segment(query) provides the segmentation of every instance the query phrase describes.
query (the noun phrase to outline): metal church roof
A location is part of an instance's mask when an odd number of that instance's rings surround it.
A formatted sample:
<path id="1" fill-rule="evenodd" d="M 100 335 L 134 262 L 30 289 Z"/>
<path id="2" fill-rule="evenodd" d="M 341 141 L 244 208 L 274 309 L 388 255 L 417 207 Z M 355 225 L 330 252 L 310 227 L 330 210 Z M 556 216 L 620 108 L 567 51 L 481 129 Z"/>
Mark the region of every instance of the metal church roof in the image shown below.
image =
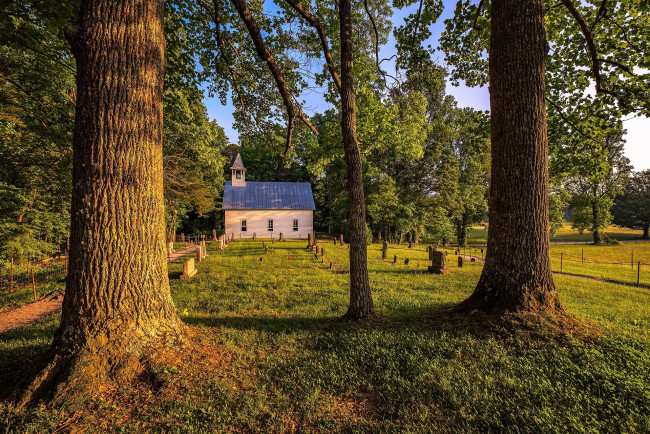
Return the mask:
<path id="1" fill-rule="evenodd" d="M 223 196 L 223 204 L 222 209 L 227 210 L 231 209 L 244 210 L 267 210 L 271 209 L 280 210 L 288 210 L 292 209 L 301 210 L 315 210 L 315 204 L 310 183 L 276 182 L 264 182 L 246 181 L 245 187 L 233 187 L 230 181 L 226 181 Z"/>

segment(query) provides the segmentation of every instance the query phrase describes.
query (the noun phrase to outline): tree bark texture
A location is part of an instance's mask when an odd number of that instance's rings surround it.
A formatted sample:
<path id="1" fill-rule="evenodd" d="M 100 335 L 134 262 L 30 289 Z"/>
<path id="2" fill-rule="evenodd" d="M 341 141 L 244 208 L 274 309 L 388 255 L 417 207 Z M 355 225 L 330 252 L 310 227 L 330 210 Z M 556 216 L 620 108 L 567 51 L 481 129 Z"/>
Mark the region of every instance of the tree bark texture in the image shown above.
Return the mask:
<path id="1" fill-rule="evenodd" d="M 162 165 L 162 99 L 164 62 L 163 0 L 83 0 L 79 21 L 66 27 L 66 34 L 77 62 L 77 92 L 76 115 L 73 139 L 73 185 L 69 266 L 61 322 L 53 343 L 54 360 L 32 385 L 23 400 L 31 400 L 43 390 L 63 381 L 84 393 L 95 393 L 104 382 L 135 375 L 145 360 L 153 359 L 165 349 L 182 345 L 187 330 L 178 317 L 170 294 L 166 258 Z"/>
<path id="2" fill-rule="evenodd" d="M 349 201 L 350 247 L 350 305 L 345 317 L 359 319 L 374 314 L 374 308 L 369 281 L 367 263 L 366 224 L 364 190 L 363 186 L 361 154 L 356 133 L 356 109 L 353 68 L 352 22 L 351 5 L 351 0 L 340 0 L 339 5 L 341 56 L 341 123 L 343 143 L 347 170 L 347 189 Z"/>
<path id="3" fill-rule="evenodd" d="M 489 60 L 492 157 L 488 242 L 489 249 L 482 275 L 474 292 L 461 306 L 466 309 L 476 309 L 495 312 L 514 311 L 551 312 L 564 310 L 552 279 L 549 246 L 549 201 L 548 150 L 545 99 L 545 64 L 547 49 L 544 21 L 544 0 L 494 0 L 492 4 L 492 16 Z"/>

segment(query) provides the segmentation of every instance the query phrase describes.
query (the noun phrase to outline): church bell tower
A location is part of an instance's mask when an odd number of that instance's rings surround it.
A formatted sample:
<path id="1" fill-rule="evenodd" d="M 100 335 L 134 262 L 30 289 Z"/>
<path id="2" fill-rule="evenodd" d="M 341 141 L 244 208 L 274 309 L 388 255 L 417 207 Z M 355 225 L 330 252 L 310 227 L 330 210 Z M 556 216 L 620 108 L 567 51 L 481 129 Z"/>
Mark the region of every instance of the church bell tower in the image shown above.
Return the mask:
<path id="1" fill-rule="evenodd" d="M 232 178 L 231 183 L 233 187 L 245 187 L 246 184 L 245 179 L 245 174 L 246 170 L 243 164 L 243 162 L 240 154 L 238 153 L 236 158 L 231 168 L 232 174 Z"/>

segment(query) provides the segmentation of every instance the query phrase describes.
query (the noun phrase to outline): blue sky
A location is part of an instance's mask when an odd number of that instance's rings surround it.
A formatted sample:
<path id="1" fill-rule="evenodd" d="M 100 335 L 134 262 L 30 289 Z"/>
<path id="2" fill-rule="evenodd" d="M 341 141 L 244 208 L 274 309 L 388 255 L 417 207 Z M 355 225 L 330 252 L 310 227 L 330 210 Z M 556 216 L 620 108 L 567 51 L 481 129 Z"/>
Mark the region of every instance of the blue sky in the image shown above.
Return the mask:
<path id="1" fill-rule="evenodd" d="M 624 126 L 627 130 L 626 154 L 636 170 L 650 169 L 650 118 L 636 117 L 624 121 Z M 221 104 L 217 97 L 210 98 L 206 96 L 204 100 L 211 119 L 216 119 L 219 125 L 223 127 L 227 136 L 232 143 L 237 143 L 238 135 L 233 125 L 234 121 L 233 114 L 234 108 L 230 99 L 225 107 Z M 468 106 L 480 110 L 489 110 L 489 94 L 487 88 L 469 88 L 463 85 L 455 87 L 448 83 L 447 92 L 455 97 L 459 106 Z M 456 0 L 443 0 L 445 8 L 439 20 L 431 29 L 433 37 L 432 45 L 437 46 L 437 39 L 444 27 L 444 20 L 453 16 Z M 309 114 L 316 112 L 322 112 L 329 107 L 320 95 L 313 92 L 300 97 L 308 102 L 305 111 Z M 387 58 L 395 53 L 394 40 L 391 35 L 390 42 L 381 49 L 380 56 Z M 413 8 L 397 12 L 393 18 L 394 23 L 400 23 L 403 17 L 412 12 Z M 394 67 L 383 62 L 382 66 L 389 70 Z M 440 63 L 444 63 L 441 54 L 436 60 Z"/>

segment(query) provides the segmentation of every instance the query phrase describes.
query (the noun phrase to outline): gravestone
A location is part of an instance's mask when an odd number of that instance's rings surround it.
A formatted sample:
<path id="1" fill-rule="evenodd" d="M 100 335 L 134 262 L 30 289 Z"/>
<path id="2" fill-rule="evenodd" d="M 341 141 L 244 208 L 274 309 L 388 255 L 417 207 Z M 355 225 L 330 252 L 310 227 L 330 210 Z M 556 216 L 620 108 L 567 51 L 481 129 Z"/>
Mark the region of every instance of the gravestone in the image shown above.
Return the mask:
<path id="1" fill-rule="evenodd" d="M 461 268 L 463 267 L 463 262 L 464 258 L 462 256 L 458 256 L 458 267 Z"/>
<path id="2" fill-rule="evenodd" d="M 284 241 L 284 236 L 282 232 L 280 232 L 279 239 L 279 241 Z"/>
<path id="3" fill-rule="evenodd" d="M 319 246 L 316 246 L 315 250 L 316 256 L 319 252 Z"/>
<path id="4" fill-rule="evenodd" d="M 202 250 L 203 258 L 205 258 L 207 257 L 207 253 L 206 242 L 204 239 L 201 243 L 202 245 Z"/>
<path id="5" fill-rule="evenodd" d="M 409 258 L 406 258 L 404 262 L 404 265 L 409 265 Z"/>
<path id="6" fill-rule="evenodd" d="M 411 249 L 412 247 L 412 241 L 409 240 L 408 244 L 408 248 Z"/>
<path id="7" fill-rule="evenodd" d="M 344 236 L 341 234 L 340 234 L 339 239 L 339 243 L 342 247 L 344 244 Z"/>
<path id="8" fill-rule="evenodd" d="M 311 250 L 312 247 L 315 243 L 314 239 L 314 235 L 310 233 L 309 235 L 308 233 L 308 243 L 307 248 Z"/>
<path id="9" fill-rule="evenodd" d="M 268 246 L 265 245 L 264 247 L 265 251 L 265 254 L 268 254 Z"/>
<path id="10" fill-rule="evenodd" d="M 441 274 L 447 274 L 451 271 L 446 267 L 446 256 L 447 258 L 446 252 L 434 251 L 432 253 L 433 258 L 432 261 L 432 265 L 427 268 L 430 273 Z"/>
<path id="11" fill-rule="evenodd" d="M 393 262 L 394 264 L 397 263 L 397 258 L 398 260 L 397 255 L 394 255 L 394 261 Z"/>
<path id="12" fill-rule="evenodd" d="M 184 271 L 180 278 L 181 279 L 183 280 L 188 279 L 192 277 L 197 274 L 197 270 L 195 268 L 195 263 L 193 258 L 189 258 L 184 261 L 183 267 Z"/>
<path id="13" fill-rule="evenodd" d="M 256 234 L 254 231 L 253 236 L 253 240 L 257 239 L 256 238 Z"/>
<path id="14" fill-rule="evenodd" d="M 217 237 L 216 231 L 214 228 L 212 232 L 213 234 L 213 241 L 217 241 L 218 238 Z"/>
<path id="15" fill-rule="evenodd" d="M 333 237 L 333 242 L 335 246 L 337 243 L 336 237 Z"/>
<path id="16" fill-rule="evenodd" d="M 434 251 L 433 246 L 429 245 L 428 244 L 427 249 L 429 260 L 433 260 L 433 253 Z"/>
<path id="17" fill-rule="evenodd" d="M 174 244 L 173 242 L 169 242 L 168 245 L 168 255 L 172 255 L 174 252 Z"/>
<path id="18" fill-rule="evenodd" d="M 388 242 L 386 241 L 383 242 L 382 253 L 382 260 L 384 260 L 387 258 L 388 246 Z"/>
<path id="19" fill-rule="evenodd" d="M 323 257 L 325 253 L 325 250 L 322 246 L 321 248 L 321 256 Z"/>
<path id="20" fill-rule="evenodd" d="M 200 244 L 196 249 L 196 262 L 201 262 L 203 258 L 201 250 L 202 250 Z"/>
<path id="21" fill-rule="evenodd" d="M 333 268 L 333 264 L 331 261 L 329 267 L 331 269 Z"/>

